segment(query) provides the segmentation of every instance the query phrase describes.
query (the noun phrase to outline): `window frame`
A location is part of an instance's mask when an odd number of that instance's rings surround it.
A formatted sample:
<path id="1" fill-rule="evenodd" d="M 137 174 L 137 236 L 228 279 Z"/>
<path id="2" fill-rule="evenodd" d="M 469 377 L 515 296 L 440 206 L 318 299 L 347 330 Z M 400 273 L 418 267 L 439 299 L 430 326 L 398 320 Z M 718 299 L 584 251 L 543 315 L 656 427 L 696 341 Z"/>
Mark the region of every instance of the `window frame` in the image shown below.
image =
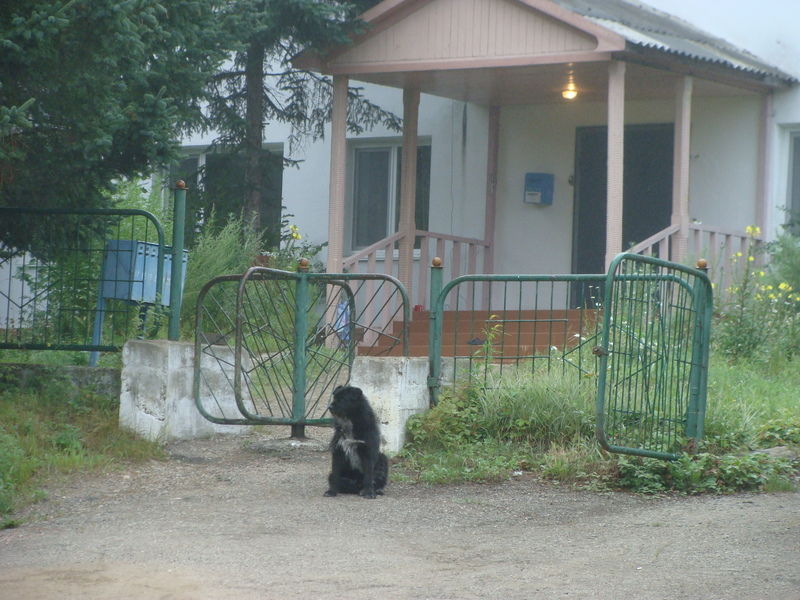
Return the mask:
<path id="1" fill-rule="evenodd" d="M 796 129 L 789 132 L 789 147 L 787 168 L 788 172 L 784 226 L 786 226 L 787 231 L 796 235 L 800 235 L 800 129 Z"/>
<path id="2" fill-rule="evenodd" d="M 372 151 L 389 150 L 390 156 L 387 177 L 387 205 L 386 231 L 380 239 L 387 237 L 396 230 L 390 223 L 396 219 L 400 200 L 400 174 L 398 168 L 402 154 L 402 138 L 398 137 L 390 138 L 354 139 L 348 141 L 347 157 L 348 161 L 346 207 L 345 216 L 346 220 L 345 225 L 346 253 L 353 254 L 362 250 L 369 245 L 360 246 L 356 245 L 355 216 L 356 194 L 357 156 L 360 150 Z M 431 164 L 433 159 L 432 154 L 432 141 L 430 136 L 418 136 L 417 147 L 431 147 Z M 428 210 L 430 218 L 430 202 L 431 186 L 429 181 L 428 192 Z M 385 259 L 384 252 L 380 251 L 376 254 L 379 260 Z M 419 249 L 414 249 L 415 258 L 419 257 Z M 396 249 L 394 254 L 397 259 L 398 252 Z"/>

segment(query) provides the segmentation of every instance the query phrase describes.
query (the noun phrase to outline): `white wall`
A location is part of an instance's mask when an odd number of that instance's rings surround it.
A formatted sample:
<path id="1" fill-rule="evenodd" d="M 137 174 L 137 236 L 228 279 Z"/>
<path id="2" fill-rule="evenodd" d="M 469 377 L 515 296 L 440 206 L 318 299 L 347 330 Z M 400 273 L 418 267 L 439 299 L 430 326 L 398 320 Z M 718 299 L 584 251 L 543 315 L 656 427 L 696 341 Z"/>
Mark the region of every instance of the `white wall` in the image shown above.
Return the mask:
<path id="1" fill-rule="evenodd" d="M 430 228 L 436 232 L 483 238 L 488 112 L 485 108 L 423 94 L 421 98 L 418 136 L 430 139 L 432 143 Z M 298 167 L 287 167 L 283 174 L 283 204 L 302 234 L 315 243 L 327 241 L 330 158 L 330 130 L 327 126 L 325 138 L 314 142 L 307 140 L 294 150 L 284 145 L 286 157 L 301 161 Z M 383 108 L 402 116 L 402 90 L 353 81 L 350 85 L 363 86 L 366 97 Z M 399 141 L 401 134 L 380 126 L 357 137 L 348 135 L 348 140 L 393 139 Z M 281 123 L 269 123 L 266 128 L 266 143 L 285 142 L 290 132 L 289 127 Z M 214 134 L 192 136 L 183 141 L 184 146 L 210 144 Z"/>
<path id="2" fill-rule="evenodd" d="M 574 164 L 574 130 L 576 126 L 605 124 L 605 105 L 576 103 L 533 107 L 507 107 L 502 110 L 498 194 L 496 271 L 569 272 L 571 257 L 572 188 L 568 182 Z M 757 98 L 695 98 L 693 104 L 690 216 L 707 224 L 740 229 L 755 222 L 760 107 Z M 431 204 L 430 227 L 433 231 L 483 238 L 488 110 L 484 107 L 423 95 L 420 110 L 419 135 L 432 140 Z M 784 69 L 800 75 L 800 14 L 796 0 L 724 0 L 715 3 L 692 0 L 648 0 L 647 4 L 680 17 L 717 36 L 723 37 Z M 284 170 L 284 203 L 304 235 L 317 244 L 327 239 L 329 168 L 329 137 L 294 150 L 289 156 L 302 162 L 299 167 Z M 800 130 L 800 88 L 774 94 L 774 123 L 769 140 L 771 166 L 768 174 L 770 203 L 769 230 L 774 233 L 785 218 L 780 207 L 786 204 L 790 134 Z M 521 199 L 524 172 L 552 172 L 556 175 L 553 207 L 524 206 Z M 626 107 L 626 123 L 673 122 L 672 102 L 631 102 Z M 402 115 L 402 91 L 363 83 L 366 96 L 383 107 Z M 267 143 L 284 142 L 289 135 L 286 125 L 271 122 L 266 129 Z M 360 138 L 399 138 L 399 134 L 379 127 Z M 210 136 L 186 140 L 192 144 L 210 142 Z"/>
<path id="3" fill-rule="evenodd" d="M 501 113 L 496 242 L 496 269 L 501 272 L 569 273 L 571 269 L 573 202 L 574 189 L 569 182 L 574 170 L 575 128 L 583 126 L 606 125 L 606 104 L 575 103 L 546 105 L 505 107 Z M 759 100 L 753 97 L 738 98 L 695 98 L 693 105 L 690 217 L 705 223 L 742 230 L 755 220 Z M 668 123 L 674 122 L 674 105 L 666 101 L 639 101 L 626 103 L 625 124 Z M 521 201 L 525 172 L 544 172 L 556 175 L 553 206 L 526 205 Z"/>
<path id="4" fill-rule="evenodd" d="M 800 3 L 796 0 L 718 0 L 714 1 L 682 0 L 645 0 L 647 4 L 662 11 L 678 16 L 702 29 L 746 50 L 769 63 L 800 79 Z M 800 132 L 800 86 L 774 93 L 774 106 L 768 144 L 769 162 L 767 190 L 770 208 L 767 217 L 767 234 L 773 236 L 780 232 L 780 226 L 785 220 L 784 208 L 788 199 L 788 192 L 790 149 L 790 134 Z"/>

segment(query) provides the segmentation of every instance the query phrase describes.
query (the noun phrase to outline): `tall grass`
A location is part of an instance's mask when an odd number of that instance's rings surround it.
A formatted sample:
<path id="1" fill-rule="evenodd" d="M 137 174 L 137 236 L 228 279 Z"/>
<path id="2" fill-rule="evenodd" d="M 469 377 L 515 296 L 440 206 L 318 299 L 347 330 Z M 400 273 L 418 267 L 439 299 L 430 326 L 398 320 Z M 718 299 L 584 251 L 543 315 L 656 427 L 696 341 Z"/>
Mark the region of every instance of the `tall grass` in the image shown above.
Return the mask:
<path id="1" fill-rule="evenodd" d="M 595 379 L 556 370 L 531 376 L 506 376 L 488 386 L 465 387 L 443 395 L 438 406 L 408 421 L 408 442 L 401 456 L 401 471 L 410 479 L 427 483 L 466 481 L 494 481 L 508 478 L 516 472 L 527 472 L 542 478 L 605 488 L 626 488 L 646 492 L 678 491 L 687 493 L 726 492 L 744 489 L 790 489 L 800 462 L 749 453 L 753 450 L 781 444 L 800 446 L 800 421 L 796 389 L 800 389 L 800 363 L 788 361 L 781 369 L 767 370 L 756 364 L 730 364 L 722 353 L 711 360 L 705 439 L 696 454 L 671 463 L 656 460 L 612 455 L 600 449 L 594 438 Z"/>
<path id="2" fill-rule="evenodd" d="M 113 465 L 123 461 L 159 458 L 164 455 L 158 445 L 141 439 L 130 433 L 120 430 L 118 426 L 118 401 L 110 396 L 97 394 L 78 389 L 65 379 L 53 378 L 20 386 L 10 370 L 2 371 L 0 385 L 0 526 L 14 522 L 5 519 L 11 512 L 42 496 L 40 488 L 46 478 L 55 474 L 89 470 Z"/>

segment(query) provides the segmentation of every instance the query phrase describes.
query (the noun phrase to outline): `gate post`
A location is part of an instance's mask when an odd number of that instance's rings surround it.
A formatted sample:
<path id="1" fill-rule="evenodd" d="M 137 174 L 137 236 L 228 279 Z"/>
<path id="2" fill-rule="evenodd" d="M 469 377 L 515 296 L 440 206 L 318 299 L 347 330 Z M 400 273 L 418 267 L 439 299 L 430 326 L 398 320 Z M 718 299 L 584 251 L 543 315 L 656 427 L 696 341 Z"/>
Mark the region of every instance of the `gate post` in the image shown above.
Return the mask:
<path id="1" fill-rule="evenodd" d="M 182 265 L 184 238 L 184 229 L 186 206 L 186 185 L 184 181 L 180 180 L 175 183 L 174 198 L 173 225 L 172 256 L 170 292 L 170 312 L 168 328 L 168 339 L 174 341 L 179 339 L 180 316 L 182 301 Z"/>
<path id="2" fill-rule="evenodd" d="M 304 258 L 298 261 L 297 272 L 299 276 L 296 281 L 295 312 L 295 330 L 293 372 L 293 392 L 291 438 L 305 438 L 305 426 L 301 422 L 305 416 L 306 360 L 306 342 L 308 323 L 309 286 L 308 275 L 310 261 Z"/>
<path id="3" fill-rule="evenodd" d="M 713 299 L 712 290 L 707 279 L 697 278 L 694 283 L 692 297 L 695 310 L 695 321 L 690 372 L 689 379 L 690 399 L 687 409 L 685 434 L 688 439 L 700 440 L 704 434 L 704 425 L 707 396 L 707 380 L 709 361 L 709 345 L 711 321 L 713 313 Z M 697 270 L 707 274 L 708 268 L 706 259 L 698 259 L 696 265 Z"/>
<path id="4" fill-rule="evenodd" d="M 438 397 L 441 374 L 441 328 L 439 324 L 443 317 L 439 301 L 439 297 L 442 289 L 443 277 L 442 259 L 436 256 L 432 261 L 430 273 L 430 314 L 429 337 L 429 374 L 428 381 L 430 405 L 435 406 L 438 402 Z"/>

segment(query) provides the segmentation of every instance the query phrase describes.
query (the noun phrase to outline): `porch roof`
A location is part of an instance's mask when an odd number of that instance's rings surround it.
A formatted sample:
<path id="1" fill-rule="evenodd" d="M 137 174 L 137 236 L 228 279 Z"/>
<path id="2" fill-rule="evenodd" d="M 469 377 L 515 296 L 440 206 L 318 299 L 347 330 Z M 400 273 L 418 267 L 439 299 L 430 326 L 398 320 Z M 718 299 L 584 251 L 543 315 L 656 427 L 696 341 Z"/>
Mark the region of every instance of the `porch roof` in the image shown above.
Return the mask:
<path id="1" fill-rule="evenodd" d="M 607 70 L 597 64 L 614 59 L 628 62 L 626 98 L 673 98 L 676 79 L 685 75 L 696 76 L 695 95 L 729 95 L 763 91 L 796 83 L 795 79 L 749 54 L 682 21 L 659 11 L 619 0 L 385 0 L 361 16 L 368 28 L 349 45 L 334 49 L 322 59 L 306 55 L 297 60 L 298 65 L 332 74 L 343 74 L 359 80 L 401 88 L 412 87 L 426 93 L 483 104 L 523 104 L 561 101 L 561 92 L 571 77 L 583 100 L 605 101 L 607 91 Z"/>

